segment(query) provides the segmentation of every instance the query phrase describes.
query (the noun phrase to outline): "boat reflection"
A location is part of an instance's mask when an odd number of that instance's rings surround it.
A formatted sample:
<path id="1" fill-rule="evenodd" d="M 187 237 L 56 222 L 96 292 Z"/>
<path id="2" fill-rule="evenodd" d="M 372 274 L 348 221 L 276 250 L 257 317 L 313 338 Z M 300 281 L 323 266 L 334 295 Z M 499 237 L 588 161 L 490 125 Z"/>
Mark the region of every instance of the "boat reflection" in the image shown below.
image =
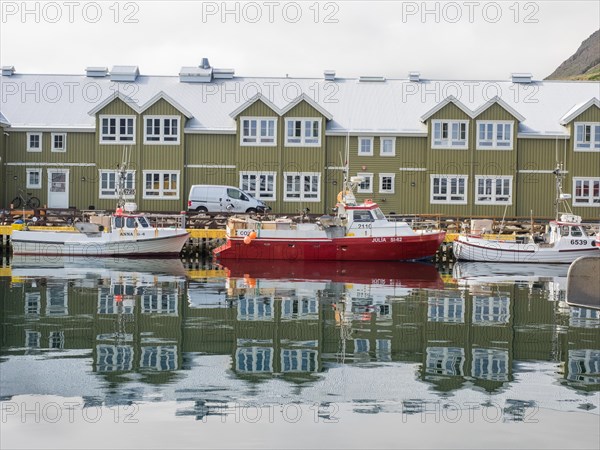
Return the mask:
<path id="1" fill-rule="evenodd" d="M 354 261 L 273 261 L 267 260 L 251 261 L 237 260 L 235 261 L 227 261 L 224 265 L 229 277 L 236 278 L 277 280 L 285 281 L 298 280 L 328 281 L 342 283 L 350 283 L 395 286 L 410 288 L 444 289 L 444 283 L 436 267 L 430 264 L 414 262 L 386 262 L 376 261 L 372 262 Z"/>

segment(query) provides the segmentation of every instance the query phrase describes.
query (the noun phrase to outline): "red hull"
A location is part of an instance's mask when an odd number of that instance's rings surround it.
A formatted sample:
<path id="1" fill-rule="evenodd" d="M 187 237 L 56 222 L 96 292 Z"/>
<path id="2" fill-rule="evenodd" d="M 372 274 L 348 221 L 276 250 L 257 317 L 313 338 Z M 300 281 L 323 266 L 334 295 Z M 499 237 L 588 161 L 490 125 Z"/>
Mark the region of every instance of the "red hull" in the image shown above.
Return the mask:
<path id="1" fill-rule="evenodd" d="M 214 254 L 221 260 L 238 259 L 329 261 L 394 261 L 427 259 L 433 257 L 446 236 L 444 232 L 415 236 L 369 238 L 349 237 L 329 239 L 290 239 L 258 238 L 253 240 L 249 244 L 245 244 L 242 238 L 229 238 L 226 244 L 214 250 Z"/>
<path id="2" fill-rule="evenodd" d="M 415 288 L 444 289 L 444 283 L 437 269 L 432 265 L 426 263 L 412 262 L 372 262 L 368 263 L 353 261 L 271 261 L 242 260 L 238 261 L 230 261 L 224 264 L 230 278 L 253 278 L 257 279 L 327 281 L 347 283 L 396 286 Z"/>

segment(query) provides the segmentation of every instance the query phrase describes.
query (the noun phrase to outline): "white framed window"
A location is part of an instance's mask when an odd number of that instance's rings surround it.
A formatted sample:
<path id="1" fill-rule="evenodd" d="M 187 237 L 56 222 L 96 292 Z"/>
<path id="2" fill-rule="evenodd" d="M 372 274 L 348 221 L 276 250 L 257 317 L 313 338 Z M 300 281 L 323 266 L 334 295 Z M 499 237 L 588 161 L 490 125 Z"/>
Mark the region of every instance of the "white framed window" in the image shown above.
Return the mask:
<path id="1" fill-rule="evenodd" d="M 573 201 L 573 206 L 591 206 L 600 207 L 600 178 L 574 178 L 573 183 L 573 190 L 574 194 Z"/>
<path id="2" fill-rule="evenodd" d="M 281 371 L 285 373 L 296 372 L 316 372 L 318 369 L 318 351 L 311 349 L 282 349 L 280 353 L 281 367 Z"/>
<path id="3" fill-rule="evenodd" d="M 273 372 L 273 347 L 243 347 L 241 348 L 237 348 L 236 353 L 236 367 L 239 372 L 249 372 L 253 373 L 260 372 Z"/>
<path id="4" fill-rule="evenodd" d="M 66 133 L 51 133 L 51 151 L 54 152 L 66 152 L 66 147 L 67 137 Z"/>
<path id="5" fill-rule="evenodd" d="M 479 150 L 491 149 L 500 150 L 513 150 L 513 122 L 507 121 L 477 121 L 477 144 L 476 148 Z"/>
<path id="6" fill-rule="evenodd" d="M 426 373 L 430 374 L 450 376 L 460 376 L 464 375 L 465 352 L 462 347 L 426 347 Z"/>
<path id="7" fill-rule="evenodd" d="M 143 199 L 155 199 L 178 200 L 179 198 L 180 171 L 144 171 L 144 184 Z"/>
<path id="8" fill-rule="evenodd" d="M 379 176 L 379 193 L 393 194 L 395 191 L 395 174 L 391 173 L 380 173 Z"/>
<path id="9" fill-rule="evenodd" d="M 588 123 L 582 123 L 578 122 L 574 124 L 575 129 L 574 148 L 575 151 L 600 151 L 600 123 L 596 122 Z"/>
<path id="10" fill-rule="evenodd" d="M 179 123 L 180 119 L 179 116 L 144 116 L 144 144 L 167 144 L 176 145 L 180 143 Z"/>
<path id="11" fill-rule="evenodd" d="M 373 155 L 373 151 L 374 139 L 373 137 L 359 137 L 358 140 L 358 155 L 361 156 L 371 156 Z"/>
<path id="12" fill-rule="evenodd" d="M 357 176 L 364 177 L 364 182 L 360 183 L 357 189 L 358 194 L 359 193 L 373 193 L 373 173 L 357 173 Z"/>
<path id="13" fill-rule="evenodd" d="M 508 381 L 509 375 L 509 355 L 507 350 L 498 349 L 476 348 L 472 348 L 472 359 L 471 377 L 501 382 Z"/>
<path id="14" fill-rule="evenodd" d="M 497 203 L 512 205 L 512 188 L 513 176 L 476 176 L 476 190 L 475 203 L 478 204 L 499 204 Z"/>
<path id="15" fill-rule="evenodd" d="M 395 156 L 396 152 L 395 146 L 396 146 L 396 137 L 380 137 L 380 156 L 384 156 L 386 157 L 391 156 Z"/>
<path id="16" fill-rule="evenodd" d="M 42 189 L 42 174 L 43 170 L 40 168 L 26 168 L 26 188 L 31 189 Z"/>
<path id="17" fill-rule="evenodd" d="M 447 203 L 460 204 L 467 204 L 467 187 L 468 175 L 434 175 L 436 174 L 430 176 L 431 183 L 430 198 L 430 203 L 435 204 L 443 204 Z"/>
<path id="18" fill-rule="evenodd" d="M 99 173 L 100 180 L 99 187 L 99 199 L 113 199 L 118 197 L 118 193 L 120 174 L 119 172 L 112 170 L 100 170 Z M 129 199 L 134 198 L 135 192 L 135 171 L 127 171 L 124 186 L 124 198 Z"/>
<path id="19" fill-rule="evenodd" d="M 284 200 L 292 202 L 296 201 L 315 202 L 320 201 L 321 182 L 321 174 L 314 172 L 299 173 L 284 173 Z"/>
<path id="20" fill-rule="evenodd" d="M 321 118 L 290 118 L 285 119 L 286 131 L 286 138 L 285 145 L 289 147 L 299 146 L 308 147 L 306 146 L 317 147 L 321 145 Z"/>
<path id="21" fill-rule="evenodd" d="M 276 142 L 277 134 L 276 130 L 277 118 L 271 117 L 243 117 L 240 119 L 241 127 L 241 140 L 240 144 L 243 146 L 277 146 Z"/>
<path id="22" fill-rule="evenodd" d="M 428 322 L 462 323 L 464 323 L 464 300 L 459 297 L 428 297 Z"/>
<path id="23" fill-rule="evenodd" d="M 135 142 L 135 128 L 136 116 L 108 116 L 100 115 L 100 144 L 109 144 L 123 142 L 134 144 Z"/>
<path id="24" fill-rule="evenodd" d="M 449 149 L 467 149 L 468 145 L 468 121 L 455 121 L 433 120 L 432 123 L 432 148 Z"/>
<path id="25" fill-rule="evenodd" d="M 474 296 L 472 315 L 472 321 L 474 324 L 483 325 L 491 323 L 510 323 L 510 298 L 507 296 L 489 297 L 491 296 Z"/>
<path id="26" fill-rule="evenodd" d="M 275 200 L 276 196 L 276 172 L 240 172 L 240 189 L 250 194 L 256 198 L 267 200 Z"/>
<path id="27" fill-rule="evenodd" d="M 36 133 L 30 132 L 32 133 L 27 133 L 27 151 L 30 152 L 41 152 L 42 150 L 42 133 Z"/>

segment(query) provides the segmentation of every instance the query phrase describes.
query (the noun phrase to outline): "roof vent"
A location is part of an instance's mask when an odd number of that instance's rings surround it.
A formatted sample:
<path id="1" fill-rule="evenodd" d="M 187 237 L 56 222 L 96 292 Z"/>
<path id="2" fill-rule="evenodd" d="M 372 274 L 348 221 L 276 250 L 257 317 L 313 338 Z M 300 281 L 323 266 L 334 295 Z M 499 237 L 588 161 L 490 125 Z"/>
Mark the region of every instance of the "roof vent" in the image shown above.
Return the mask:
<path id="1" fill-rule="evenodd" d="M 532 81 L 532 74 L 530 73 L 513 73 L 511 74 L 512 82 L 515 83 L 531 83 Z"/>
<path id="2" fill-rule="evenodd" d="M 205 69 L 206 68 L 191 66 L 193 67 L 182 67 L 179 74 L 180 82 L 201 83 L 209 83 L 212 79 L 212 74 L 213 70 L 211 68 Z"/>
<path id="3" fill-rule="evenodd" d="M 110 77 L 111 81 L 134 82 L 139 75 L 139 66 L 113 66 L 110 72 Z"/>
<path id="4" fill-rule="evenodd" d="M 201 63 L 199 67 L 203 68 L 204 69 L 209 69 L 210 67 L 209 61 L 208 58 L 202 58 Z"/>
<path id="5" fill-rule="evenodd" d="M 15 67 L 13 66 L 1 66 L 2 76 L 12 76 L 15 72 Z"/>
<path id="6" fill-rule="evenodd" d="M 420 80 L 420 72 L 412 71 L 413 72 L 409 72 L 408 77 L 410 82 L 419 82 Z"/>
<path id="7" fill-rule="evenodd" d="M 88 67 L 84 70 L 86 70 L 86 76 L 89 77 L 105 77 L 108 73 L 108 68 L 106 67 Z"/>
<path id="8" fill-rule="evenodd" d="M 359 78 L 359 82 L 384 82 L 386 81 L 385 77 L 379 76 L 360 76 Z"/>
<path id="9" fill-rule="evenodd" d="M 324 73 L 324 79 L 328 81 L 334 81 L 336 76 L 336 72 L 333 70 L 325 70 Z"/>
<path id="10" fill-rule="evenodd" d="M 235 73 L 234 69 L 221 69 L 213 68 L 212 71 L 213 77 L 216 79 L 232 79 Z"/>

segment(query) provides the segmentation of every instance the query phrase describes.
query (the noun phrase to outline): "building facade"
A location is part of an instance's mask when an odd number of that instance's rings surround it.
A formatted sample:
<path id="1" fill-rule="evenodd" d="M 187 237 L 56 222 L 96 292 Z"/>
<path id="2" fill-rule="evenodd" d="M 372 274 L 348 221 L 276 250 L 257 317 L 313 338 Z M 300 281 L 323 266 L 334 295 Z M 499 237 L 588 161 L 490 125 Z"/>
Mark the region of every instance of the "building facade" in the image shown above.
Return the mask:
<path id="1" fill-rule="evenodd" d="M 599 82 L 536 81 L 524 74 L 514 74 L 510 81 L 465 81 L 427 80 L 412 72 L 408 79 L 386 79 L 382 77 L 338 78 L 329 70 L 322 79 L 235 77 L 233 70 L 212 68 L 206 61 L 201 67 L 183 67 L 178 77 L 140 75 L 138 67 L 88 68 L 85 75 L 29 75 L 16 73 L 12 67 L 3 67 L 1 80 L 0 207 L 8 208 L 19 191 L 36 196 L 49 208 L 114 209 L 119 165 L 126 158 L 130 165 L 125 183 L 128 198 L 144 211 L 178 211 L 187 209 L 187 195 L 192 184 L 217 184 L 237 186 L 269 204 L 274 212 L 293 214 L 308 208 L 312 213 L 330 213 L 342 188 L 346 166 L 350 175 L 365 178 L 358 189 L 358 199 L 373 198 L 387 214 L 438 214 L 461 217 L 553 217 L 556 181 L 553 172 L 560 163 L 565 175 L 563 190 L 572 194 L 573 211 L 588 220 L 600 219 L 600 109 Z"/>

